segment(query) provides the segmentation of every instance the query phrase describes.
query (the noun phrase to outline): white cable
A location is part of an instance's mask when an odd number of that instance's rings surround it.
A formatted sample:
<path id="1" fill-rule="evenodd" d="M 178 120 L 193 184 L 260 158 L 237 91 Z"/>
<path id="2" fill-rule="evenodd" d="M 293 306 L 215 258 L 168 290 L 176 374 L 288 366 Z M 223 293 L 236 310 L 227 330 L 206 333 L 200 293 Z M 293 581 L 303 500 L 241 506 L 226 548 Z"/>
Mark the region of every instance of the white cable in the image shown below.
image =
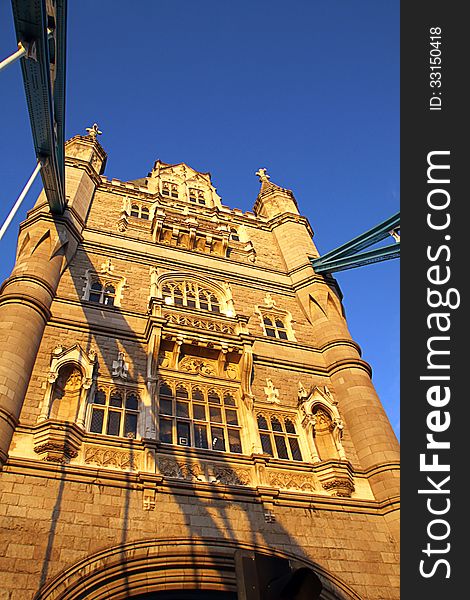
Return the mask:
<path id="1" fill-rule="evenodd" d="M 22 192 L 18 198 L 15 204 L 11 210 L 0 230 L 0 240 L 1 240 L 9 225 L 16 213 L 20 206 L 33 183 L 41 168 L 42 164 L 39 160 L 36 167 L 25 186 Z"/>
<path id="2" fill-rule="evenodd" d="M 18 50 L 10 56 L 3 60 L 0 64 L 0 70 L 15 62 L 15 61 L 19 59 L 27 53 L 27 49 L 25 48 L 21 42 L 18 45 Z"/>

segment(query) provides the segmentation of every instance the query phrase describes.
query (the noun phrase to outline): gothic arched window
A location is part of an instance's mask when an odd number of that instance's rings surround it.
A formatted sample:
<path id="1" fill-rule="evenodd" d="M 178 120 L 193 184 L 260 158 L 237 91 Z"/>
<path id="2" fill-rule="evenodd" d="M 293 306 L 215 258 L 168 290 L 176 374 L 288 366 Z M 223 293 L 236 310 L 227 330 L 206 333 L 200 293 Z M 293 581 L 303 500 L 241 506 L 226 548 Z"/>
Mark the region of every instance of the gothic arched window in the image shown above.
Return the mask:
<path id="1" fill-rule="evenodd" d="M 90 289 L 89 298 L 90 301 L 100 303 L 102 302 L 102 284 L 98 281 L 94 281 L 96 282 L 93 282 Z"/>
<path id="2" fill-rule="evenodd" d="M 167 382 L 161 382 L 159 392 L 159 407 L 160 441 L 164 443 L 236 453 L 242 452 L 239 422 L 235 398 L 231 393 L 222 391 L 215 388 L 204 389 L 198 385 L 192 386 L 179 383 L 174 388 Z"/>
<path id="3" fill-rule="evenodd" d="M 286 325 L 285 324 L 281 317 L 276 317 L 269 315 L 268 317 L 266 314 L 263 318 L 263 324 L 265 335 L 274 338 L 287 340 L 288 338 Z"/>
<path id="4" fill-rule="evenodd" d="M 180 281 L 165 283 L 162 287 L 162 294 L 165 304 L 202 310 L 218 313 L 221 313 L 221 301 L 215 293 L 206 289 L 199 284 L 187 281 Z"/>
<path id="5" fill-rule="evenodd" d="M 104 271 L 106 265 L 102 265 L 101 272 L 88 270 L 86 273 L 86 283 L 83 292 L 82 299 L 98 304 L 109 306 L 120 306 L 122 291 L 125 285 L 125 278 L 117 276 L 113 273 Z"/>
<path id="6" fill-rule="evenodd" d="M 303 460 L 296 430 L 292 419 L 285 417 L 272 415 L 268 417 L 262 414 L 258 414 L 257 420 L 263 452 L 277 458 L 289 460 L 299 461 Z"/>
<path id="7" fill-rule="evenodd" d="M 115 301 L 116 292 L 115 285 L 106 282 L 104 286 L 100 281 L 96 281 L 91 284 L 88 300 L 94 302 L 110 306 L 113 306 Z"/>
<path id="8" fill-rule="evenodd" d="M 134 439 L 137 434 L 137 430 L 139 403 L 139 397 L 136 392 L 126 392 L 122 390 L 99 388 L 95 393 L 89 419 L 89 431 L 93 433 L 130 438 Z"/>

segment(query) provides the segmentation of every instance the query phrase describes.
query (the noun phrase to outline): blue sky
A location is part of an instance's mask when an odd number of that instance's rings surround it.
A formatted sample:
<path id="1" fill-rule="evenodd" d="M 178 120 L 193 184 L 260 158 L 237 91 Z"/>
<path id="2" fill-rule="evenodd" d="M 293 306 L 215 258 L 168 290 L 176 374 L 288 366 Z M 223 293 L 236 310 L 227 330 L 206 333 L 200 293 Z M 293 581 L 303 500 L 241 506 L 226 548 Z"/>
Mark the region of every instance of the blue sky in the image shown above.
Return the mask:
<path id="1" fill-rule="evenodd" d="M 99 138 L 109 157 L 105 175 L 123 180 L 145 176 L 157 158 L 169 163 L 185 162 L 200 171 L 208 171 L 225 205 L 251 211 L 260 185 L 254 171 L 265 166 L 273 181 L 294 191 L 302 213 L 309 217 L 320 253 L 325 253 L 399 211 L 399 1 L 347 0 L 240 0 L 233 2 L 216 0 L 172 1 L 83 0 L 69 3 L 66 131 L 69 138 L 97 122 L 104 134 Z M 338 274 L 351 333 L 363 349 L 363 356 L 373 367 L 373 380 L 395 430 L 399 435 L 399 261 L 391 261 Z M 4 219 L 34 167 L 35 161 L 20 69 L 19 63 L 0 73 L 0 174 L 1 180 L 0 221 Z M 18 226 L 40 191 L 37 182 L 1 243 L 0 281 L 8 275 L 13 265 Z M 0 59 L 17 49 L 9 2 L 0 2 Z"/>

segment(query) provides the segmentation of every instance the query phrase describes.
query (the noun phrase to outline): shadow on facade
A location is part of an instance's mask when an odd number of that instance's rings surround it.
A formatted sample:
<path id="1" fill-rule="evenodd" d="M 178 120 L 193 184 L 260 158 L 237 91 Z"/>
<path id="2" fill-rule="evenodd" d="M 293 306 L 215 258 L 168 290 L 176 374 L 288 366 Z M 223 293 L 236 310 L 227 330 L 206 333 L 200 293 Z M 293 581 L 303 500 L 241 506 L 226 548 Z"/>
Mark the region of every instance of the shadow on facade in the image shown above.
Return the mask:
<path id="1" fill-rule="evenodd" d="M 248 486 L 232 486 L 192 476 L 160 479 L 160 483 L 149 477 L 149 485 L 156 492 L 154 509 L 147 513 L 149 522 L 155 525 L 155 533 L 149 525 L 143 540 L 134 532 L 132 524 L 133 511 L 142 509 L 142 482 L 132 468 L 135 457 L 134 445 L 140 449 L 140 442 L 125 442 L 116 437 L 113 447 L 120 447 L 129 453 L 129 469 L 123 468 L 119 476 L 125 488 L 120 514 L 121 532 L 116 536 L 117 550 L 108 568 L 105 563 L 97 566 L 96 583 L 90 581 L 90 569 L 85 556 L 76 566 L 76 579 L 87 577 L 86 595 L 67 595 L 62 597 L 77 600 L 81 598 L 121 598 L 134 597 L 143 600 L 173 600 L 179 583 L 165 576 L 160 580 L 147 573 L 145 590 L 135 583 L 135 569 L 132 565 L 132 554 L 135 544 L 147 544 L 146 554 L 151 555 L 155 539 L 174 546 L 178 552 L 178 540 L 171 541 L 175 534 L 165 535 L 165 531 L 174 531 L 177 523 L 163 523 L 159 515 L 162 494 L 169 494 L 183 517 L 180 537 L 193 541 L 197 552 L 191 551 L 191 545 L 185 544 L 181 563 L 185 567 L 179 572 L 182 588 L 186 587 L 186 596 L 177 595 L 179 599 L 196 600 L 202 597 L 198 588 L 208 585 L 206 599 L 215 600 L 222 598 L 216 574 L 212 583 L 199 574 L 211 564 L 223 570 L 220 555 L 211 543 L 204 550 L 205 559 L 201 561 L 201 547 L 206 539 L 217 540 L 231 548 L 230 567 L 224 566 L 232 573 L 224 584 L 224 600 L 235 599 L 236 587 L 234 557 L 237 546 L 251 552 L 256 548 L 262 548 L 264 553 L 282 553 L 306 564 L 313 564 L 306 551 L 276 518 L 276 514 L 266 509 L 257 490 Z M 135 332 L 118 307 L 108 308 L 88 303 L 83 309 L 83 317 L 87 320 L 88 330 L 87 353 L 96 346 L 102 358 L 115 357 L 124 350 L 134 382 L 146 382 L 147 374 L 132 357 L 140 356 L 144 365 L 147 354 L 146 344 L 136 341 Z M 61 522 L 61 507 L 68 470 L 67 466 L 60 466 L 60 482 L 51 521 L 40 578 L 41 589 L 35 596 L 36 600 L 52 598 L 50 591 L 65 575 L 55 575 L 50 581 L 50 575 L 54 546 Z M 187 456 L 178 448 L 151 440 L 145 440 L 146 447 L 155 452 L 157 463 L 161 455 L 172 460 L 177 464 L 186 461 L 201 466 L 200 471 L 205 473 L 204 463 L 196 458 L 194 449 L 188 449 Z M 324 598 L 348 599 L 359 598 L 351 589 L 317 565 L 316 569 L 322 580 L 325 591 Z M 232 471 L 236 456 L 213 450 L 213 462 Z M 80 271 L 96 270 L 84 249 L 80 247 L 72 262 L 79 256 Z M 111 319 L 112 328 L 87 317 L 87 311 L 100 311 Z M 315 508 L 313 503 L 309 509 L 299 509 L 312 520 L 311 535 L 320 536 L 322 532 L 314 529 Z M 72 279 L 75 284 L 77 297 L 82 299 L 83 291 L 79 272 L 72 272 Z M 117 582 L 115 596 L 98 590 L 113 590 L 113 582 Z M 154 424 L 157 418 L 153 401 L 150 408 Z M 101 552 L 106 554 L 110 546 L 104 544 Z M 186 570 L 194 575 L 185 580 Z M 163 574 L 165 566 L 155 565 Z M 146 569 L 150 563 L 144 563 L 142 568 Z M 86 441 L 102 441 L 97 438 Z"/>

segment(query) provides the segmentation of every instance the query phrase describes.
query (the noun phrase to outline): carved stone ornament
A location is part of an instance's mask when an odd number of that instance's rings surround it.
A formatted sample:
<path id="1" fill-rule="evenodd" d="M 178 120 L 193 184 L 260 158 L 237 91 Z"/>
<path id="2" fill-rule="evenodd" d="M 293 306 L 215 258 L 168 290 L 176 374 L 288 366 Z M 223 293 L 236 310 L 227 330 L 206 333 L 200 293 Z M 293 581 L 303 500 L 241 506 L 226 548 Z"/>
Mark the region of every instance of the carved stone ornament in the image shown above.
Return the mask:
<path id="1" fill-rule="evenodd" d="M 144 489 L 143 492 L 143 509 L 148 511 L 153 510 L 155 510 L 156 500 L 156 493 L 154 489 Z"/>
<path id="2" fill-rule="evenodd" d="M 263 388 L 266 395 L 266 401 L 270 403 L 274 403 L 278 404 L 280 403 L 279 396 L 279 389 L 275 388 L 271 379 L 267 378 L 266 380 L 267 386 Z"/>
<path id="3" fill-rule="evenodd" d="M 234 334 L 235 330 L 233 326 L 228 324 L 220 323 L 210 320 L 190 317 L 185 315 L 180 315 L 169 313 L 164 313 L 163 317 L 169 320 L 167 321 L 173 324 L 197 328 L 209 331 L 214 331 L 219 333 Z"/>
<path id="4" fill-rule="evenodd" d="M 265 297 L 264 298 L 264 303 L 266 307 L 271 308 L 275 307 L 276 305 L 276 303 L 273 298 L 272 298 L 270 293 L 266 293 Z"/>
<path id="5" fill-rule="evenodd" d="M 114 265 L 112 265 L 111 257 L 110 259 L 109 257 L 106 261 L 101 264 L 101 267 L 100 272 L 103 274 L 112 274 L 112 273 L 115 269 Z"/>
<path id="6" fill-rule="evenodd" d="M 84 462 L 87 464 L 94 463 L 100 466 L 105 467 L 118 468 L 124 470 L 138 470 L 138 462 L 136 456 L 133 456 L 130 452 L 104 448 L 93 446 L 86 446 L 84 453 Z"/>
<path id="7" fill-rule="evenodd" d="M 128 363 L 125 362 L 125 356 L 124 352 L 119 352 L 117 360 L 113 361 L 112 368 L 112 374 L 113 378 L 127 379 L 128 377 L 129 368 Z"/>
<path id="8" fill-rule="evenodd" d="M 262 182 L 268 182 L 270 178 L 270 177 L 267 173 L 267 169 L 265 168 L 259 168 L 257 172 L 254 174 L 257 175 L 259 177 L 259 181 Z"/>
<path id="9" fill-rule="evenodd" d="M 269 482 L 271 486 L 282 489 L 292 489 L 307 492 L 314 492 L 316 488 L 315 480 L 312 477 L 305 475 L 292 474 L 279 472 L 270 472 L 268 478 Z"/>
<path id="10" fill-rule="evenodd" d="M 303 385 L 301 381 L 299 381 L 298 384 L 298 395 L 299 403 L 308 397 L 308 393 Z"/>
<path id="11" fill-rule="evenodd" d="M 183 479 L 190 481 L 204 480 L 202 467 L 195 463 L 180 463 L 174 460 L 164 458 L 159 461 L 159 469 L 162 475 L 169 477 Z"/>
<path id="12" fill-rule="evenodd" d="M 163 350 L 159 352 L 158 359 L 158 364 L 163 368 L 168 368 L 171 364 L 172 352 L 164 350 Z"/>
<path id="13" fill-rule="evenodd" d="M 209 362 L 205 360 L 196 358 L 186 357 L 179 363 L 179 369 L 186 372 L 194 374 L 199 374 L 205 376 L 216 376 L 216 370 L 213 365 Z"/>
<path id="14" fill-rule="evenodd" d="M 213 472 L 215 479 L 214 483 L 219 483 L 225 485 L 244 485 L 242 486 L 250 485 L 251 481 L 250 471 L 246 469 L 233 469 L 229 467 L 225 467 L 213 466 Z"/>
<path id="15" fill-rule="evenodd" d="M 354 485 L 349 479 L 335 478 L 337 479 L 330 480 L 323 483 L 323 488 L 328 491 L 334 496 L 339 497 L 351 497 L 352 492 L 354 492 Z"/>
<path id="16" fill-rule="evenodd" d="M 92 139 L 96 139 L 98 135 L 102 135 L 102 131 L 100 131 L 98 126 L 97 123 L 94 123 L 92 127 L 85 128 L 88 133 L 88 136 L 92 138 Z"/>
<path id="17" fill-rule="evenodd" d="M 128 226 L 128 221 L 127 216 L 123 214 L 118 221 L 117 226 L 119 232 L 123 233 L 127 230 Z"/>
<path id="18" fill-rule="evenodd" d="M 34 452 L 41 456 L 43 461 L 64 464 L 70 461 L 71 459 L 76 457 L 78 453 L 71 445 L 65 442 L 48 442 L 34 447 Z"/>

